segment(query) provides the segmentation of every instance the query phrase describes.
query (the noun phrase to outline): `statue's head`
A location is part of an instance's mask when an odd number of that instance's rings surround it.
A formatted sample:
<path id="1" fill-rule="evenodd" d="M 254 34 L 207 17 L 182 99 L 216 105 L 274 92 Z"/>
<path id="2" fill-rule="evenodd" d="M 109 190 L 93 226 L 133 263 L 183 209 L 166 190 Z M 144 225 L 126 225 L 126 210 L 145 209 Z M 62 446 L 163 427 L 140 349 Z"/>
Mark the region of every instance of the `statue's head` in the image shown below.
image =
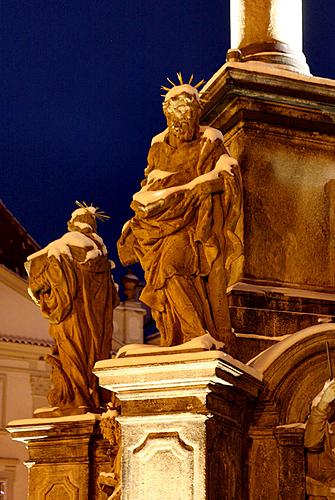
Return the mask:
<path id="1" fill-rule="evenodd" d="M 169 78 L 168 81 L 173 85 L 172 88 L 161 87 L 168 92 L 165 96 L 163 104 L 163 109 L 167 122 L 169 133 L 175 135 L 179 140 L 186 141 L 191 141 L 195 136 L 198 130 L 202 106 L 200 97 L 197 88 L 199 85 L 203 84 L 203 81 L 199 82 L 196 86 L 192 86 L 191 83 L 193 76 L 193 74 L 188 84 L 183 83 L 181 74 L 177 73 L 178 79 L 181 85 L 175 85 Z"/>
<path id="2" fill-rule="evenodd" d="M 201 110 L 201 105 L 195 94 L 193 94 L 187 89 L 183 89 L 180 87 L 191 87 L 187 85 L 181 85 L 183 86 L 174 87 L 172 90 L 180 91 L 164 101 L 163 110 L 166 118 L 169 131 L 179 139 L 185 141 L 189 141 L 193 139 L 198 129 Z"/>
<path id="3" fill-rule="evenodd" d="M 103 221 L 109 218 L 104 212 L 99 211 L 98 207 L 89 206 L 85 203 L 75 202 L 80 207 L 72 212 L 71 217 L 67 224 L 68 229 L 70 232 L 73 231 L 81 232 L 85 234 L 93 233 L 97 232 L 97 218 Z"/>
<path id="4" fill-rule="evenodd" d="M 91 211 L 83 209 L 77 209 L 71 214 L 71 218 L 67 224 L 69 231 L 74 231 L 86 233 L 96 233 L 97 229 L 96 219 L 94 215 Z"/>

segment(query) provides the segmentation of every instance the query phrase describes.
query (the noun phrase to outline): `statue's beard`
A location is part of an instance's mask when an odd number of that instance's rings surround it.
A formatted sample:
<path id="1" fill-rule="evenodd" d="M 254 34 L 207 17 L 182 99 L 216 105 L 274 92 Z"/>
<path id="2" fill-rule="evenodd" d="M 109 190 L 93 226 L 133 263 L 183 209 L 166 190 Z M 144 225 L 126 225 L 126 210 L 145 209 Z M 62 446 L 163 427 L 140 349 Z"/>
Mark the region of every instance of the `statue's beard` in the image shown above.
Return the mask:
<path id="1" fill-rule="evenodd" d="M 170 131 L 180 140 L 189 141 L 193 139 L 195 130 L 194 126 L 191 125 L 189 121 L 175 121 L 177 122 L 172 122 L 169 127 Z"/>

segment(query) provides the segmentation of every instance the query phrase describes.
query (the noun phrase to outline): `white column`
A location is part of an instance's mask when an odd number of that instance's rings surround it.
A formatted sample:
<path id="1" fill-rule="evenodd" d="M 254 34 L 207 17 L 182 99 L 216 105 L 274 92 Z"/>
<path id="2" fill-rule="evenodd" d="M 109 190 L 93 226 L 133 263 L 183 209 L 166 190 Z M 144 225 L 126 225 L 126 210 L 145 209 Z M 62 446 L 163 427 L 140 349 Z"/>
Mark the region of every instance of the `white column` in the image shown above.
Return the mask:
<path id="1" fill-rule="evenodd" d="M 113 349 L 115 352 L 121 347 L 126 344 L 143 344 L 144 340 L 144 318 L 147 312 L 139 301 L 134 301 L 128 300 L 123 302 L 114 310 L 113 333 Z"/>
<path id="2" fill-rule="evenodd" d="M 302 47 L 303 34 L 302 27 L 302 0 L 230 0 L 231 20 L 231 47 L 230 56 L 237 48 L 241 53 L 241 61 L 255 60 L 288 66 L 288 69 L 305 73 L 309 73 Z"/>

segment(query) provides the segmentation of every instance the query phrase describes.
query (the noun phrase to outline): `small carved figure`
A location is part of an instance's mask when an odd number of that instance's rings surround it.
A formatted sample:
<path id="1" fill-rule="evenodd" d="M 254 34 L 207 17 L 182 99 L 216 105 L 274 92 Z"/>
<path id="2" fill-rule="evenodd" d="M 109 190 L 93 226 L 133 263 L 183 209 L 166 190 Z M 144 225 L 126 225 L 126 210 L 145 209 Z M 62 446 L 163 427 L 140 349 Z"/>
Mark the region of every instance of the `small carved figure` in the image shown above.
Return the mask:
<path id="1" fill-rule="evenodd" d="M 74 211 L 68 224 L 68 232 L 39 251 L 29 256 L 26 265 L 29 276 L 29 292 L 40 307 L 42 313 L 50 322 L 49 332 L 55 343 L 52 354 L 45 359 L 52 366 L 52 380 L 53 386 L 48 396 L 49 404 L 56 407 L 55 413 L 65 414 L 80 413 L 87 411 L 98 411 L 102 404 L 102 393 L 99 389 L 97 378 L 92 372 L 95 362 L 99 360 L 109 358 L 112 344 L 113 318 L 113 309 L 118 303 L 117 291 L 111 273 L 111 263 L 108 259 L 107 250 L 101 237 L 96 233 L 96 218 L 105 219 L 105 215 L 93 207 L 79 204 L 81 208 Z"/>
<path id="2" fill-rule="evenodd" d="M 139 261 L 145 273 L 146 284 L 140 298 L 150 307 L 160 333 L 162 346 L 178 345 L 209 333 L 214 339 L 225 343 L 225 348 L 229 353 L 233 351 L 234 335 L 231 331 L 226 293 L 232 264 L 242 254 L 242 245 L 235 229 L 240 218 L 242 196 L 240 172 L 236 160 L 230 157 L 223 143 L 223 136 L 219 130 L 199 124 L 202 105 L 197 88 L 183 82 L 179 73 L 179 85 L 174 85 L 166 94 L 163 105 L 168 128 L 153 139 L 148 155 L 148 164 L 141 190 L 134 195 L 131 206 L 135 213 L 134 217 L 126 223 L 118 243 L 119 258 L 125 266 Z"/>
<path id="3" fill-rule="evenodd" d="M 335 424 L 334 419 L 335 415 L 333 402 L 335 401 L 335 379 L 327 381 L 321 391 L 312 402 L 311 411 L 306 424 L 304 439 L 305 446 L 314 456 L 309 456 L 309 461 L 312 466 L 308 472 L 307 483 L 307 493 L 311 499 L 335 499 Z M 313 458 L 317 458 L 315 462 L 317 466 L 313 466 Z"/>
<path id="4" fill-rule="evenodd" d="M 107 406 L 107 411 L 101 415 L 100 427 L 104 438 L 108 440 L 110 444 L 110 447 L 108 453 L 110 457 L 112 472 L 101 472 L 99 476 L 99 485 L 102 492 L 106 493 L 108 500 L 121 500 L 121 427 L 117 420 L 120 413 L 120 408 L 116 400 L 115 394 L 112 395 L 112 401 Z"/>

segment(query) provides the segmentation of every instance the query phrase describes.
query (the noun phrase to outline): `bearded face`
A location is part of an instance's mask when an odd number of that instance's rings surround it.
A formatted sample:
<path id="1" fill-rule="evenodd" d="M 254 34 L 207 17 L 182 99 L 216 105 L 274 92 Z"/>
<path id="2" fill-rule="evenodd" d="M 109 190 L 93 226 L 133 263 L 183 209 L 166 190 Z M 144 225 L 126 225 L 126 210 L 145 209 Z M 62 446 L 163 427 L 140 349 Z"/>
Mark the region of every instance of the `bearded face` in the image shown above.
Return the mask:
<path id="1" fill-rule="evenodd" d="M 182 93 L 170 99 L 164 104 L 164 113 L 166 118 L 169 131 L 171 133 L 179 139 L 183 141 L 190 141 L 194 138 L 199 126 L 200 110 L 200 106 L 195 97 L 186 93 Z"/>

